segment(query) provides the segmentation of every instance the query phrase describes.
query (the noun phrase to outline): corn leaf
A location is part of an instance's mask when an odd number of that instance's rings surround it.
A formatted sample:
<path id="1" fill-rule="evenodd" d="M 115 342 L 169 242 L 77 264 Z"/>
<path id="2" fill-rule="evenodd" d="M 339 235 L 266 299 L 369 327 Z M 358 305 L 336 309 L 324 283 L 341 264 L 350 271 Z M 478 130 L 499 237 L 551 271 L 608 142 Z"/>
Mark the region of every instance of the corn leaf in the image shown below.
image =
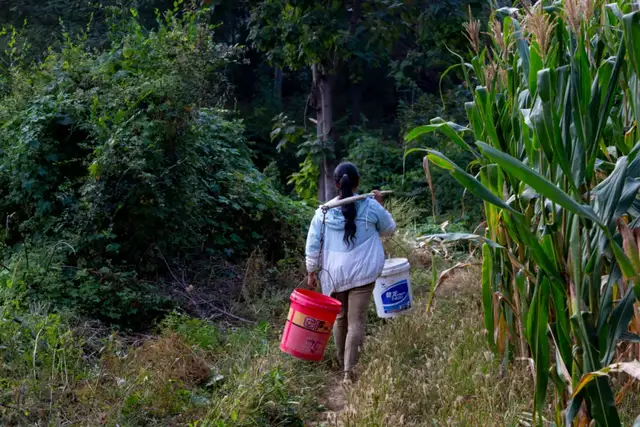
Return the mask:
<path id="1" fill-rule="evenodd" d="M 572 40 L 574 54 L 571 60 L 570 87 L 570 93 L 572 116 L 572 122 L 575 129 L 575 133 L 576 137 L 573 141 L 573 156 L 574 166 L 577 161 L 580 167 L 584 170 L 586 179 L 590 180 L 591 173 L 587 169 L 584 154 L 589 152 L 589 143 L 587 118 L 588 114 L 588 104 L 590 97 L 590 82 L 587 75 L 590 75 L 587 55 L 582 43 L 576 45 L 574 40 Z M 580 186 L 580 181 L 575 183 Z"/>
<path id="2" fill-rule="evenodd" d="M 613 292 L 614 286 L 622 280 L 622 276 L 619 265 L 615 265 L 608 278 L 603 293 L 602 291 L 599 307 L 597 330 L 599 335 L 609 326 L 608 324 L 613 306 Z"/>
<path id="3" fill-rule="evenodd" d="M 492 253 L 489 245 L 485 243 L 482 248 L 483 257 L 482 272 L 482 299 L 484 314 L 485 327 L 487 331 L 487 337 L 490 348 L 494 351 L 496 350 L 496 344 L 494 338 L 493 292 L 493 287 L 492 283 L 493 279 L 493 264 Z"/>
<path id="4" fill-rule="evenodd" d="M 471 126 L 473 130 L 474 139 L 479 140 L 484 139 L 483 128 L 482 122 L 475 102 L 465 102 L 465 110 Z"/>
<path id="5" fill-rule="evenodd" d="M 619 340 L 623 342 L 636 343 L 640 343 L 640 335 L 636 334 L 626 331 L 625 331 L 620 335 Z"/>
<path id="6" fill-rule="evenodd" d="M 601 225 L 600 220 L 589 206 L 581 205 L 571 197 L 541 175 L 516 159 L 482 142 L 476 142 L 482 153 L 498 164 L 515 177 L 525 183 L 544 196 L 573 213 L 589 219 Z"/>
<path id="7" fill-rule="evenodd" d="M 500 142 L 494 122 L 493 99 L 493 95 L 486 87 L 478 86 L 475 91 L 476 106 L 476 110 L 478 113 L 484 128 L 484 134 L 495 147 L 500 147 Z"/>
<path id="8" fill-rule="evenodd" d="M 569 403 L 565 414 L 566 420 L 565 426 L 569 427 L 573 426 L 573 422 L 579 411 L 581 407 L 584 400 L 583 394 L 582 392 L 578 393 L 574 392 L 573 397 Z"/>
<path id="9" fill-rule="evenodd" d="M 530 49 L 530 66 L 528 80 L 529 87 L 529 91 L 532 96 L 536 95 L 538 87 L 538 73 L 543 67 L 543 61 L 540 55 L 540 47 L 536 41 L 532 41 Z"/>
<path id="10" fill-rule="evenodd" d="M 626 176 L 628 161 L 626 155 L 617 160 L 616 166 L 613 172 L 593 190 L 595 197 L 594 209 L 603 224 L 612 231 L 615 226 L 615 213 L 619 210 L 618 207 L 626 180 Z M 625 205 L 626 207 L 630 206 L 637 192 L 637 187 L 635 193 L 629 192 Z"/>
<path id="11" fill-rule="evenodd" d="M 503 249 L 504 247 L 496 242 L 479 235 L 468 233 L 442 233 L 440 234 L 433 234 L 419 237 L 417 240 L 422 241 L 438 241 L 445 242 L 468 241 L 474 241 L 478 243 L 486 244 L 495 249 Z"/>
<path id="12" fill-rule="evenodd" d="M 523 245 L 528 249 L 530 257 L 534 259 L 536 264 L 550 277 L 557 277 L 560 275 L 556 264 L 552 260 L 548 258 L 542 246 L 536 238 L 536 237 L 529 229 L 528 225 L 519 221 L 513 221 L 505 216 L 504 221 L 513 231 L 513 236 L 516 236 L 520 238 Z"/>
<path id="13" fill-rule="evenodd" d="M 614 3 L 610 3 L 612 4 L 608 4 L 605 6 L 607 11 L 617 19 L 617 20 L 622 21 L 623 17 L 623 13 L 620 8 L 618 4 Z"/>
<path id="14" fill-rule="evenodd" d="M 627 14 L 622 17 L 622 21 L 623 25 L 625 42 L 627 46 L 631 63 L 636 75 L 640 76 L 640 15 L 639 11 L 632 12 L 634 13 Z"/>
<path id="15" fill-rule="evenodd" d="M 591 415 L 600 425 L 607 426 L 616 427 L 620 425 L 619 417 L 615 407 L 614 399 L 612 390 L 606 378 L 598 378 L 584 390 L 584 396 L 590 403 Z M 601 369 L 600 361 L 596 359 L 594 351 L 597 349 L 590 338 L 595 335 L 595 331 L 585 322 L 586 313 L 578 313 L 571 317 L 574 324 L 574 329 L 579 339 L 583 343 L 583 369 L 589 372 Z M 573 399 L 577 398 L 583 390 L 584 385 L 578 389 L 578 385 L 575 385 Z"/>
<path id="16" fill-rule="evenodd" d="M 523 271 L 521 269 L 516 275 L 515 279 L 515 283 L 521 299 L 520 301 L 521 307 L 521 318 L 526 319 L 528 314 L 529 304 L 528 306 L 529 296 L 526 290 L 526 277 Z"/>
<path id="17" fill-rule="evenodd" d="M 590 384 L 589 384 L 586 391 L 591 401 L 591 414 L 597 425 L 600 425 L 610 427 L 618 427 L 622 425 L 615 407 L 615 402 L 613 392 L 610 386 L 608 379 L 603 377 L 598 377 Z"/>
<path id="18" fill-rule="evenodd" d="M 551 288 L 552 300 L 555 311 L 555 334 L 557 338 L 557 347 L 562 358 L 562 362 L 570 371 L 572 368 L 573 357 L 572 352 L 573 343 L 571 337 L 570 324 L 568 316 L 567 299 L 567 295 L 562 281 L 558 279 L 553 279 Z"/>
<path id="19" fill-rule="evenodd" d="M 626 331 L 631 320 L 634 314 L 634 304 L 636 300 L 635 295 L 632 289 L 629 289 L 626 295 L 618 304 L 615 308 L 608 323 L 608 334 L 605 348 L 600 352 L 604 355 L 601 361 L 602 366 L 610 364 L 615 355 L 616 345 L 622 333 Z"/>
<path id="20" fill-rule="evenodd" d="M 588 373 L 582 376 L 574 391 L 574 396 L 579 393 L 590 383 L 596 378 L 610 375 L 612 373 L 618 373 L 623 372 L 635 379 L 640 380 L 640 361 L 636 360 L 629 362 L 623 362 L 610 365 L 598 371 Z"/>
<path id="21" fill-rule="evenodd" d="M 640 189 L 640 180 L 636 179 L 632 179 L 627 176 L 620 198 L 617 204 L 616 210 L 613 216 L 614 220 L 621 217 L 629 211 L 637 199 L 638 192 Z"/>
<path id="22" fill-rule="evenodd" d="M 530 51 L 526 41 L 525 36 L 519 22 L 515 19 L 511 19 L 515 29 L 514 35 L 516 38 L 516 47 L 519 53 L 520 59 L 522 65 L 523 75 L 524 79 L 528 79 L 530 75 Z M 506 11 L 514 8 L 501 8 L 496 12 L 505 11 L 502 13 L 508 13 Z"/>
<path id="23" fill-rule="evenodd" d="M 608 81 L 608 89 L 603 103 L 600 109 L 600 114 L 595 131 L 593 146 L 596 145 L 604 128 L 611 109 L 611 102 L 615 91 L 616 91 L 619 84 L 618 79 L 624 62 L 625 52 L 625 44 L 621 42 L 613 69 Z M 593 158 L 589 165 L 593 165 L 595 161 L 595 155 Z"/>
<path id="24" fill-rule="evenodd" d="M 583 142 L 580 138 L 574 137 L 573 124 L 572 118 L 573 112 L 572 84 L 569 84 L 566 90 L 562 124 L 562 138 L 564 149 L 570 156 L 572 172 L 571 174 L 574 185 L 578 187 L 584 178 L 586 162 L 585 155 L 585 147 Z"/>
<path id="25" fill-rule="evenodd" d="M 557 162 L 566 176 L 572 178 L 572 170 L 562 142 L 560 116 L 554 103 L 555 96 L 554 89 L 552 82 L 552 71 L 548 69 L 544 69 L 539 72 L 537 76 L 539 97 L 531 114 L 531 120 L 541 145 L 545 147 L 545 152 L 549 162 Z M 572 180 L 572 186 L 576 187 Z"/>
<path id="26" fill-rule="evenodd" d="M 432 120 L 432 123 L 428 125 L 419 126 L 408 133 L 405 137 L 405 141 L 412 141 L 422 135 L 438 131 L 442 132 L 446 136 L 464 150 L 471 152 L 476 158 L 480 157 L 477 151 L 467 144 L 460 134 L 466 132 L 470 132 L 470 129 L 456 124 L 452 122 L 445 122 L 438 118 Z"/>
<path id="27" fill-rule="evenodd" d="M 624 252 L 617 242 L 615 242 L 612 237 L 610 240 L 612 250 L 623 276 L 626 279 L 630 280 L 636 277 L 636 272 L 631 261 Z M 639 299 L 640 295 L 637 295 Z"/>
<path id="28" fill-rule="evenodd" d="M 527 320 L 527 328 L 532 355 L 534 361 L 536 373 L 536 382 L 534 400 L 534 419 L 536 413 L 541 413 L 542 407 L 544 403 L 549 376 L 548 372 L 549 368 L 549 342 L 546 334 L 548 321 L 550 293 L 549 284 L 547 278 L 542 278 L 535 290 L 534 295 Z"/>
<path id="29" fill-rule="evenodd" d="M 570 261 L 572 268 L 570 272 L 574 288 L 574 294 L 572 295 L 571 306 L 571 313 L 578 313 L 580 310 L 581 293 L 583 273 L 582 251 L 580 231 L 580 217 L 576 215 L 569 215 L 569 251 Z"/>
<path id="30" fill-rule="evenodd" d="M 476 178 L 466 172 L 441 153 L 434 150 L 427 150 L 429 160 L 433 162 L 436 166 L 449 170 L 450 175 L 477 197 L 499 207 L 517 215 L 520 215 L 520 213 L 508 205 L 501 199 L 496 196 L 476 179 Z"/>

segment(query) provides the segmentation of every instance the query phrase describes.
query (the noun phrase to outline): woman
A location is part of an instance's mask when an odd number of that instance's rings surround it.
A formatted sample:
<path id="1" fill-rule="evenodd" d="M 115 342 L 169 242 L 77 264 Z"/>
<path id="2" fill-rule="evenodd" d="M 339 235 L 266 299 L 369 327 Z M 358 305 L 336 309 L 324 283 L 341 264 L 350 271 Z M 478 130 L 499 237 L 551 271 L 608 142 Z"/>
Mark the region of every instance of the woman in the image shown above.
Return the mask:
<path id="1" fill-rule="evenodd" d="M 382 198 L 379 191 L 375 191 L 375 200 L 369 198 L 329 210 L 326 214 L 324 229 L 324 242 L 320 259 L 323 213 L 320 208 L 316 211 L 309 230 L 306 247 L 306 260 L 309 288 L 316 289 L 319 276 L 323 294 L 331 296 L 342 303 L 342 310 L 336 320 L 333 331 L 340 365 L 344 373 L 345 381 L 350 381 L 364 341 L 366 315 L 375 282 L 383 270 L 385 256 L 380 236 L 389 236 L 395 232 L 396 226 L 391 216 L 382 206 Z M 341 163 L 334 171 L 334 180 L 339 192 L 338 200 L 356 195 L 359 184 L 360 176 L 356 167 L 350 163 Z"/>

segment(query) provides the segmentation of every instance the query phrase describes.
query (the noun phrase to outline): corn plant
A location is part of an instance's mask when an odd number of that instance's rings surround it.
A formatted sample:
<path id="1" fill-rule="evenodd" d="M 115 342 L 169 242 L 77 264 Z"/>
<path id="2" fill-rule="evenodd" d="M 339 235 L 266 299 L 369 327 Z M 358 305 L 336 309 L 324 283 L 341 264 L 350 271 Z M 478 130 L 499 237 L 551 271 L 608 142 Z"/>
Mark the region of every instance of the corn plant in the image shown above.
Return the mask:
<path id="1" fill-rule="evenodd" d="M 408 142 L 428 132 L 440 132 L 476 157 L 467 170 L 453 163 L 442 153 L 423 147 L 430 162 L 446 170 L 470 192 L 483 200 L 488 230 L 483 238 L 482 299 L 489 346 L 506 361 L 517 363 L 528 362 L 535 376 L 533 423 L 542 423 L 543 410 L 554 414 L 556 425 L 586 425 L 592 420 L 603 426 L 620 426 L 615 394 L 608 375 L 621 371 L 638 378 L 638 361 L 620 364 L 623 357 L 639 358 L 640 320 L 636 301 L 640 299 L 638 246 L 640 242 L 640 130 L 640 13 L 630 1 L 607 4 L 597 0 L 569 0 L 552 2 L 542 0 L 532 5 L 525 1 L 520 8 L 502 8 L 493 10 L 486 33 L 481 31 L 481 23 L 471 17 L 465 28 L 471 47 L 470 63 L 460 57 L 459 67 L 473 93 L 473 101 L 465 104 L 469 122 L 468 127 L 438 119 L 407 134 Z M 545 403 L 553 401 L 551 409 Z"/>

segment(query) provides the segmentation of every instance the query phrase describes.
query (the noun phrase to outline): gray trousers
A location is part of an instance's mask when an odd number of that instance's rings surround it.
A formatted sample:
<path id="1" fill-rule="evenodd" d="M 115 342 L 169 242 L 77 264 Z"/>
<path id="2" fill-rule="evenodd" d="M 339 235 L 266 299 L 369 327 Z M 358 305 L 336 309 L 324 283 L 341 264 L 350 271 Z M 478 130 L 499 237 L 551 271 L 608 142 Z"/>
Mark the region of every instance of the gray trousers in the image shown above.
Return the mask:
<path id="1" fill-rule="evenodd" d="M 335 343 L 338 351 L 338 357 L 340 365 L 345 373 L 350 373 L 357 363 L 362 349 L 365 334 L 366 316 L 371 297 L 375 283 L 355 288 L 342 292 L 333 293 L 331 296 L 342 303 L 341 313 L 337 317 L 334 326 L 333 331 Z"/>

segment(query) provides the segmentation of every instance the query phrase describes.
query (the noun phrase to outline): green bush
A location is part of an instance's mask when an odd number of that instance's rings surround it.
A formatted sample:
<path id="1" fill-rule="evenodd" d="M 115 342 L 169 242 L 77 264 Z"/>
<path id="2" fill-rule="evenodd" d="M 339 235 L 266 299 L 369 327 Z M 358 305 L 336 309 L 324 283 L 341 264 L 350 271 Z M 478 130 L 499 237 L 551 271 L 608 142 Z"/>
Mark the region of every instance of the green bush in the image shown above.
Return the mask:
<path id="1" fill-rule="evenodd" d="M 9 69 L 11 88 L 0 100 L 0 165 L 0 212 L 4 225 L 0 236 L 10 252 L 31 255 L 32 260 L 13 256 L 12 268 L 23 268 L 32 293 L 105 319 L 123 323 L 138 322 L 167 306 L 146 279 L 157 278 L 175 258 L 241 257 L 259 245 L 276 258 L 292 247 L 298 248 L 309 211 L 279 194 L 252 163 L 241 120 L 230 120 L 221 108 L 229 88 L 223 70 L 238 54 L 237 48 L 212 42 L 212 30 L 206 23 L 206 10 L 164 13 L 154 31 L 143 29 L 134 10 L 128 19 L 114 18 L 109 22 L 111 47 L 101 52 L 86 47 L 84 41 L 68 40 L 60 50 L 51 50 L 42 62 Z"/>
<path id="2" fill-rule="evenodd" d="M 422 154 L 410 154 L 405 160 L 404 153 L 408 147 L 403 147 L 394 142 L 384 140 L 381 136 L 361 131 L 349 134 L 349 152 L 348 159 L 358 166 L 361 176 L 361 191 L 369 191 L 373 189 L 386 189 L 394 191 L 396 197 L 411 198 L 416 205 L 430 215 L 432 211 L 432 198 L 422 165 Z M 434 188 L 436 204 L 436 214 L 472 209 L 478 202 L 464 193 L 449 174 L 432 167 L 431 174 Z M 461 165 L 472 160 L 461 153 L 459 157 Z M 434 139 L 429 143 L 438 144 L 438 140 Z"/>

